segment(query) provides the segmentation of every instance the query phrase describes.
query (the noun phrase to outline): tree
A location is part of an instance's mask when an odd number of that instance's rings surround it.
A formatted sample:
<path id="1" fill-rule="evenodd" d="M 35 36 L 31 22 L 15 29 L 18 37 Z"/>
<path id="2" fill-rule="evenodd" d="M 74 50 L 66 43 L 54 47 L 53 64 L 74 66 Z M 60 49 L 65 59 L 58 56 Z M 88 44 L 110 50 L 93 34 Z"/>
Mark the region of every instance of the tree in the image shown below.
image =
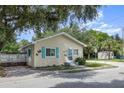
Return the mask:
<path id="1" fill-rule="evenodd" d="M 114 39 L 120 41 L 121 39 L 119 36 L 119 34 L 116 34 L 114 37 Z"/>
<path id="2" fill-rule="evenodd" d="M 81 41 L 88 45 L 85 49 L 84 53 L 86 53 L 84 54 L 88 56 L 88 59 L 90 59 L 90 55 L 93 56 L 95 55 L 93 54 L 97 55 L 97 52 L 96 54 L 94 50 L 97 49 L 97 51 L 101 51 L 102 49 L 102 42 L 108 38 L 110 36 L 107 34 L 99 31 L 93 30 L 92 29 L 90 30 L 84 31 L 82 35 L 82 37 L 83 37 Z"/>
<path id="3" fill-rule="evenodd" d="M 79 5 L 81 6 L 34 6 L 30 5 L 26 6 L 20 5 L 22 6 L 17 5 L 11 6 L 6 6 L 2 5 L 1 7 L 0 5 L 0 29 L 2 28 L 4 30 L 0 30 L 1 32 L 8 30 L 3 36 L 3 33 L 0 37 L 5 36 L 4 40 L 0 40 L 0 52 L 6 43 L 5 40 L 9 42 L 10 42 L 10 39 L 6 39 L 6 37 L 9 38 L 11 37 L 15 39 L 15 35 L 17 32 L 21 32 L 25 30 L 26 31 L 29 29 L 33 29 L 35 33 L 36 33 L 38 37 L 41 37 L 41 30 L 44 32 L 49 30 L 56 31 L 59 26 L 59 24 L 63 24 L 67 23 L 68 18 L 70 15 L 70 23 L 74 22 L 74 20 L 72 19 L 76 18 L 80 21 L 87 22 L 87 20 L 89 20 L 91 21 L 96 18 L 98 14 L 97 13 L 97 9 L 98 9 L 101 7 L 96 5 L 88 6 L 90 5 L 83 6 Z"/>
<path id="4" fill-rule="evenodd" d="M 20 48 L 30 43 L 29 42 L 28 40 L 23 40 L 25 39 L 22 40 L 19 42 L 14 41 L 10 43 L 8 42 L 6 42 L 6 45 L 2 48 L 1 52 L 12 53 L 19 53 L 19 48 Z"/>
<path id="5" fill-rule="evenodd" d="M 112 38 L 110 35 L 110 37 L 105 39 L 102 43 L 102 50 L 106 50 L 109 51 L 109 60 L 110 58 L 110 52 L 113 51 L 114 52 L 114 56 L 118 56 L 122 54 L 122 47 L 121 49 L 122 45 L 122 39 L 121 41 L 120 37 L 116 38 Z"/>
<path id="6" fill-rule="evenodd" d="M 2 48 L 1 52 L 12 53 L 19 53 L 19 45 L 15 42 L 11 42 L 13 43 L 6 43 L 6 45 Z"/>
<path id="7" fill-rule="evenodd" d="M 23 39 L 19 42 L 18 43 L 18 44 L 20 48 L 29 44 L 30 42 L 27 40 Z"/>

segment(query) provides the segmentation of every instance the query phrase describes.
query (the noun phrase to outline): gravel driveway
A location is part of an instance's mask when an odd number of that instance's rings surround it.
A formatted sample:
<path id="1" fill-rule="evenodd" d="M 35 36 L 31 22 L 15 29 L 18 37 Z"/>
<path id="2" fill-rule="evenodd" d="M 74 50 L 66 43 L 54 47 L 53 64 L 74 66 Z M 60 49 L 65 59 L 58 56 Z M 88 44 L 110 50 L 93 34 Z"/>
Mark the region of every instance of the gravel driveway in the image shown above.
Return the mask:
<path id="1" fill-rule="evenodd" d="M 119 67 L 117 68 L 106 69 L 98 70 L 89 71 L 77 73 L 62 73 L 56 71 L 52 71 L 46 72 L 48 71 L 34 70 L 29 69 L 31 68 L 21 66 L 17 67 L 10 67 L 6 68 L 7 70 L 7 77 L 1 78 L 0 79 L 0 87 L 16 87 L 23 88 L 27 87 L 31 88 L 32 86 L 33 88 L 42 87 L 40 88 L 47 87 L 68 88 L 111 88 L 109 87 L 118 88 L 123 88 L 124 86 L 124 63 L 108 62 L 106 63 L 111 64 Z"/>

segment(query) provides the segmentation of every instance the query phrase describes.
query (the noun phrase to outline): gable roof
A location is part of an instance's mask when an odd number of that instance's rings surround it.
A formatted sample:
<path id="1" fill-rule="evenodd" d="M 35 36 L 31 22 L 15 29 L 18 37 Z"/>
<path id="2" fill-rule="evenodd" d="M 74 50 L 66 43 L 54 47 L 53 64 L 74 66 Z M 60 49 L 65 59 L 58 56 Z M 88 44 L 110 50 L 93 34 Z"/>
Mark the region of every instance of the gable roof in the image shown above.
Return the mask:
<path id="1" fill-rule="evenodd" d="M 64 32 L 61 32 L 61 33 L 53 35 L 54 36 L 51 36 L 44 38 L 38 40 L 33 43 L 34 45 L 36 43 L 44 40 L 51 39 L 51 38 L 63 35 L 67 37 L 81 45 L 85 47 L 87 47 L 87 45 L 81 42 L 70 35 Z"/>
<path id="2" fill-rule="evenodd" d="M 87 45 L 81 42 L 70 35 L 64 32 L 61 32 L 61 33 L 53 35 L 54 36 L 51 36 L 37 40 L 34 42 L 22 47 L 23 48 L 18 49 L 21 50 L 25 48 L 33 45 L 37 43 L 38 42 L 49 39 L 59 36 L 63 35 L 67 37 L 81 45 L 85 47 L 87 47 Z"/>

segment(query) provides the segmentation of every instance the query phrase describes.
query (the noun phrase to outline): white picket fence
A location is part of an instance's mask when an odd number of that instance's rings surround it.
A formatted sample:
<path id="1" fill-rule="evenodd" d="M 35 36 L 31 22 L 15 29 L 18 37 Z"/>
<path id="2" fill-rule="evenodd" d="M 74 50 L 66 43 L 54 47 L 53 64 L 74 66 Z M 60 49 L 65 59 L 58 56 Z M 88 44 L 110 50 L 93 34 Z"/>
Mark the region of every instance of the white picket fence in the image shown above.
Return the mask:
<path id="1" fill-rule="evenodd" d="M 13 63 L 11 62 L 15 63 L 22 62 L 26 62 L 27 56 L 26 58 L 26 54 L 10 54 L 0 53 L 0 63 Z"/>

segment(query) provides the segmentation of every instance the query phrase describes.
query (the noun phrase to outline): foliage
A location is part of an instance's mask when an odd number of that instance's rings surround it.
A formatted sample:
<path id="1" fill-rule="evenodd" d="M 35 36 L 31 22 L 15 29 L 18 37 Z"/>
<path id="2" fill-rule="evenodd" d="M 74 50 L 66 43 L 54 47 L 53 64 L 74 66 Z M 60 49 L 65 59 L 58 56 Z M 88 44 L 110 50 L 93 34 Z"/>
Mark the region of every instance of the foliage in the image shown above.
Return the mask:
<path id="1" fill-rule="evenodd" d="M 19 50 L 19 45 L 15 42 L 11 42 L 13 43 L 6 43 L 6 45 L 2 48 L 1 52 L 12 53 L 18 53 L 19 52 L 18 48 Z"/>
<path id="2" fill-rule="evenodd" d="M 124 59 L 112 59 L 113 62 L 124 62 Z"/>
<path id="3" fill-rule="evenodd" d="M 88 46 L 84 51 L 85 55 L 89 57 L 87 58 L 91 58 L 91 56 L 94 56 L 94 49 L 96 49 L 99 51 L 107 50 L 111 50 L 114 51 L 115 56 L 123 54 L 122 53 L 122 48 L 121 50 L 122 42 L 122 41 L 118 34 L 112 37 L 105 33 L 99 31 L 91 30 L 85 31 L 85 29 L 80 29 L 77 23 L 80 22 L 86 23 L 87 21 L 91 21 L 95 19 L 98 15 L 97 11 L 100 7 L 101 6 L 94 5 L 88 6 L 90 5 L 69 6 L 34 6 L 30 5 L 26 6 L 21 6 L 17 5 L 13 6 L 5 6 L 4 5 L 0 6 L 0 51 L 7 51 L 11 52 L 14 51 L 18 51 L 18 48 L 21 46 L 28 44 L 28 42 L 27 41 L 23 41 L 17 45 L 16 38 L 17 33 L 22 33 L 20 32 L 26 31 L 30 29 L 35 32 L 35 37 L 33 37 L 33 39 L 34 41 L 41 38 L 46 37 L 53 34 L 61 32 L 65 32 L 71 35 L 82 42 L 87 44 Z M 65 27 L 66 24 L 69 27 Z M 60 30 L 60 27 L 64 27 L 65 28 L 61 28 Z M 78 22 L 74 21 L 77 20 L 78 20 Z"/>
<path id="4" fill-rule="evenodd" d="M 58 29 L 60 24 L 62 25 L 67 23 L 69 17 L 70 19 L 70 24 L 76 21 L 73 20 L 76 18 L 80 21 L 78 22 L 84 22 L 84 24 L 88 20 L 92 21 L 94 19 L 98 16 L 97 9 L 98 9 L 101 7 L 97 5 L 88 5 L 68 6 L 67 5 L 63 6 L 57 5 L 52 6 L 54 5 L 48 6 L 49 5 L 43 6 L 36 5 L 38 6 L 32 5 L 1 5 L 0 8 L 0 33 L 3 33 L 1 34 L 0 35 L 0 39 L 2 36 L 2 39 L 0 41 L 0 52 L 4 46 L 5 47 L 6 42 L 5 41 L 5 40 L 10 43 L 10 40 L 14 38 L 15 40 L 15 34 L 18 33 L 29 30 L 30 29 L 34 29 L 32 30 L 36 33 L 37 37 L 41 37 L 40 35 L 41 31 L 44 32 L 48 30 L 53 30 L 54 32 Z M 1 29 L 2 27 L 2 31 Z"/>
<path id="5" fill-rule="evenodd" d="M 79 57 L 75 59 L 75 62 L 79 63 L 77 64 L 80 65 L 85 65 L 86 61 L 85 58 L 81 57 Z"/>
<path id="6" fill-rule="evenodd" d="M 8 27 L 4 28 L 5 27 L 0 27 L 0 52 L 1 50 L 1 49 L 5 47 L 8 43 L 11 43 L 16 41 L 15 38 L 15 33 L 11 32 L 11 31 Z"/>
<path id="7" fill-rule="evenodd" d="M 87 30 L 85 34 L 84 34 L 86 37 L 83 37 L 87 39 L 83 39 L 85 40 L 83 41 L 89 46 L 87 47 L 86 47 L 84 51 L 85 55 L 88 55 L 88 59 L 92 58 L 89 56 L 92 55 L 92 56 L 95 55 L 94 50 L 95 49 L 97 49 L 97 51 L 113 51 L 115 56 L 123 54 L 122 53 L 122 47 L 121 49 L 122 45 L 122 41 L 119 37 L 119 39 L 113 38 L 106 33 L 105 33 L 98 31 L 92 30 L 88 30 L 88 32 Z M 85 35 L 87 34 L 87 36 Z M 86 40 L 86 43 L 85 41 Z"/>
<path id="8" fill-rule="evenodd" d="M 18 43 L 18 44 L 20 48 L 30 43 L 28 42 L 30 41 L 23 39 L 19 42 Z"/>
<path id="9" fill-rule="evenodd" d="M 39 34 L 41 35 L 39 37 L 37 34 L 31 38 L 33 39 L 31 40 L 35 41 L 39 39 L 43 38 L 56 34 L 56 32 L 51 31 L 46 31 L 44 34 L 44 32 Z"/>
<path id="10" fill-rule="evenodd" d="M 51 31 L 53 30 L 47 31 L 44 33 L 40 33 L 41 35 L 41 37 L 38 37 L 37 35 L 32 38 L 33 41 L 37 40 L 41 38 L 47 37 L 61 32 L 65 32 L 71 35 L 79 40 L 81 40 L 81 38 L 82 38 L 80 34 L 81 34 L 80 31 L 80 30 L 77 24 L 73 24 L 71 27 L 70 29 L 70 27 L 66 27 L 57 31 L 58 32 Z"/>
<path id="11" fill-rule="evenodd" d="M 23 40 L 25 39 L 21 40 L 20 42 L 16 42 L 14 41 L 10 43 L 8 41 L 6 44 L 2 49 L 1 52 L 12 53 L 19 53 L 20 52 L 19 49 L 20 48 L 28 44 L 29 44 L 28 40 Z"/>

